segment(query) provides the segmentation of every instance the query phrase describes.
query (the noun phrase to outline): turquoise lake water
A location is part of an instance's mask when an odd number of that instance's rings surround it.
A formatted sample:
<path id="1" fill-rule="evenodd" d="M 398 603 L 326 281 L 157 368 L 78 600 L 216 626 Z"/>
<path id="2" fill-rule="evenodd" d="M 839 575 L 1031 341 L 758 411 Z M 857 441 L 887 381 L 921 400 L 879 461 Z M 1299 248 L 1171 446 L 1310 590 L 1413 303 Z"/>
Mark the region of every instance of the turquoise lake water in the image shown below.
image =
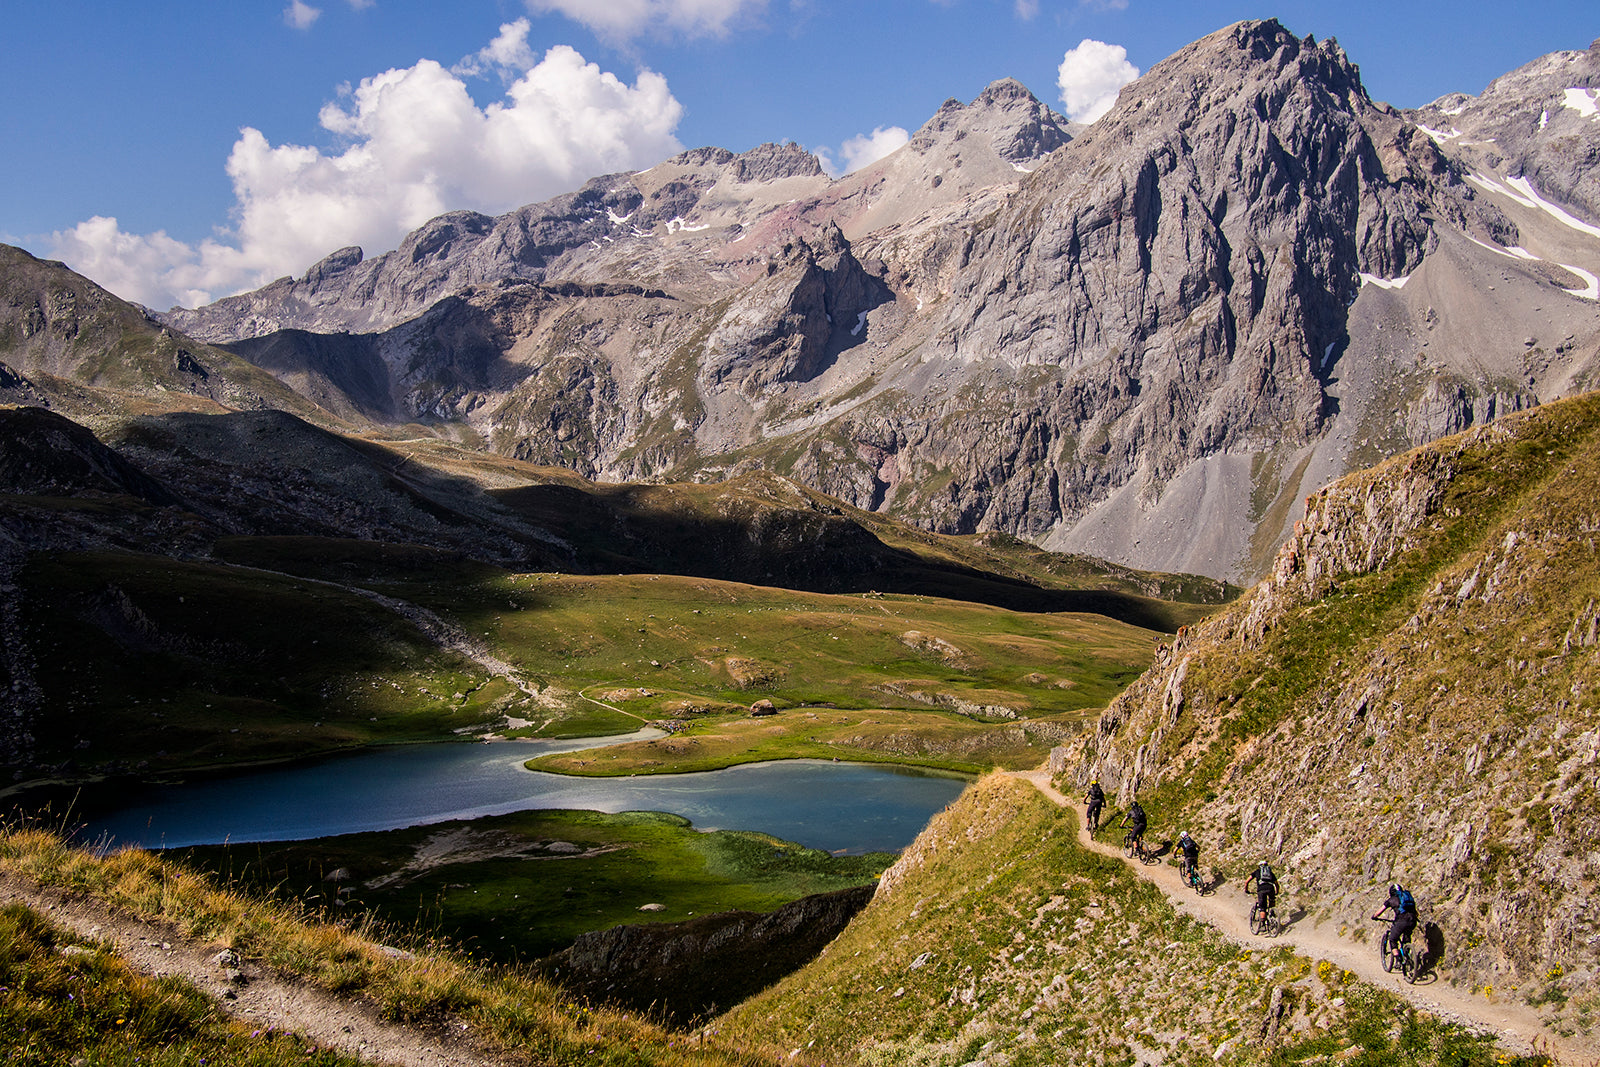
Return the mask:
<path id="1" fill-rule="evenodd" d="M 121 793 L 113 810 L 91 817 L 82 831 L 88 841 L 158 848 L 220 843 L 303 839 L 545 808 L 666 811 L 686 817 L 700 830 L 727 829 L 759 831 L 811 847 L 844 853 L 901 849 L 909 843 L 935 813 L 953 800 L 967 784 L 966 778 L 902 767 L 807 760 L 774 761 L 710 772 L 598 779 L 529 772 L 521 764 L 539 754 L 600 746 L 633 739 L 628 737 L 561 742 L 445 743 L 382 748 L 311 762 L 198 778 L 181 784 L 141 787 Z"/>

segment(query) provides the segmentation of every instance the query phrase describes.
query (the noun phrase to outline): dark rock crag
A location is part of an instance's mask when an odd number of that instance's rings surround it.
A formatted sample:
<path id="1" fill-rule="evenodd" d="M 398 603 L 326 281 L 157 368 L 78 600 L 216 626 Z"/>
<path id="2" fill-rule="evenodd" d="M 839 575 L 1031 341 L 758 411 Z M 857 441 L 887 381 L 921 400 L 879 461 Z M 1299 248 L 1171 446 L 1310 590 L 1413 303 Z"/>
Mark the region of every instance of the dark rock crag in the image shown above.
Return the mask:
<path id="1" fill-rule="evenodd" d="M 872 898 L 875 884 L 802 898 L 769 913 L 727 912 L 675 923 L 625 925 L 581 935 L 571 947 L 541 962 L 537 969 L 573 993 L 661 1018 L 670 1025 L 685 1027 L 742 1001 L 813 959 Z"/>

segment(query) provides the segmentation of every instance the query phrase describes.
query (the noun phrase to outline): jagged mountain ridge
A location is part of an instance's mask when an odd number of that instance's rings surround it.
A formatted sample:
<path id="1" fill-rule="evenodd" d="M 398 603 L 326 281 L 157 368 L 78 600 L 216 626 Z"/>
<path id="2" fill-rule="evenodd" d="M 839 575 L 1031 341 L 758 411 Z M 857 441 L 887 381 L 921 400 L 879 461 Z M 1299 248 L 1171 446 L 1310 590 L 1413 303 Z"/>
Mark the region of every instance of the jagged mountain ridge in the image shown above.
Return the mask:
<path id="1" fill-rule="evenodd" d="M 605 479 L 713 478 L 761 467 L 944 533 L 1000 529 L 1044 544 L 1167 569 L 1240 576 L 1264 568 L 1307 491 L 1364 462 L 1592 383 L 1600 318 L 1578 272 L 1600 268 L 1600 246 L 1582 234 L 1529 260 L 1503 250 L 1551 230 L 1549 219 L 1472 181 L 1477 165 L 1363 91 L 1357 70 L 1335 43 L 1299 39 L 1271 21 L 1229 26 L 1154 66 L 1093 128 L 1073 130 L 1014 82 L 998 82 L 970 105 L 946 104 L 900 152 L 834 183 L 796 146 L 766 146 L 742 155 L 704 148 L 495 220 L 455 212 L 418 230 L 394 253 L 369 261 L 342 249 L 305 276 L 166 320 L 247 354 L 271 347 L 275 370 L 342 412 L 475 433 L 489 449 Z M 288 327 L 332 336 L 261 339 Z M 1590 152 L 1600 137 L 1586 126 L 1571 134 Z"/>
<path id="2" fill-rule="evenodd" d="M 1600 155 L 1594 148 L 1593 127 L 1600 123 L 1600 42 L 1598 38 L 1587 51 L 1562 51 L 1543 56 L 1495 80 L 1477 97 L 1455 92 L 1405 114 L 1442 144 L 1467 158 L 1480 160 L 1492 169 L 1527 178 L 1557 201 L 1580 210 L 1591 219 L 1600 215 Z"/>

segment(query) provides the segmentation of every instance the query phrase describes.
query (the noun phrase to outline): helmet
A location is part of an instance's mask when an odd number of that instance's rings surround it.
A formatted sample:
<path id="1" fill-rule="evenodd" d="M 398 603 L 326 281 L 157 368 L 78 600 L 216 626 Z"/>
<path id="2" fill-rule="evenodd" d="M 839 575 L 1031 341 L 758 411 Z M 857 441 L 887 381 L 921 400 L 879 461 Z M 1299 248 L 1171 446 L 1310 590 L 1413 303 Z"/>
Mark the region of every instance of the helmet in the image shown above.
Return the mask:
<path id="1" fill-rule="evenodd" d="M 1390 884 L 1389 889 L 1390 894 L 1396 895 L 1401 892 L 1401 886 L 1396 882 Z"/>
<path id="2" fill-rule="evenodd" d="M 1189 834 L 1187 829 L 1180 831 L 1179 838 L 1188 838 Z"/>

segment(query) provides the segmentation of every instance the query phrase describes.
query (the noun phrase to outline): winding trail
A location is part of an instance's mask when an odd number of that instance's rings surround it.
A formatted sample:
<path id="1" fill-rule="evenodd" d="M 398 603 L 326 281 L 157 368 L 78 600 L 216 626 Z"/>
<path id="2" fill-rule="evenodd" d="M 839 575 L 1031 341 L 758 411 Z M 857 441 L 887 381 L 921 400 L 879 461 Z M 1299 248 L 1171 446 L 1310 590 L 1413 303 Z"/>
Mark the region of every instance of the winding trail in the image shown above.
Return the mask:
<path id="1" fill-rule="evenodd" d="M 282 977 L 252 961 L 225 953 L 222 945 L 194 942 L 168 924 L 138 919 L 85 895 L 44 888 L 13 875 L 0 875 L 0 903 L 21 902 L 80 936 L 109 942 L 119 957 L 146 976 L 183 976 L 211 997 L 231 1016 L 257 1029 L 295 1032 L 319 1047 L 333 1048 L 368 1062 L 407 1067 L 505 1067 L 526 1061 L 509 1059 L 479 1048 L 468 1024 L 449 1019 L 430 1029 L 382 1020 L 374 1004 L 331 994 L 300 980 Z"/>
<path id="2" fill-rule="evenodd" d="M 1503 1047 L 1521 1054 L 1543 1053 L 1564 1067 L 1593 1067 L 1600 1064 L 1600 1042 L 1576 1036 L 1567 1039 L 1545 1028 L 1543 1015 L 1526 1005 L 1487 1000 L 1426 976 L 1422 985 L 1409 985 L 1398 975 L 1383 972 L 1374 944 L 1358 944 L 1303 918 L 1289 917 L 1289 926 L 1275 938 L 1252 935 L 1248 928 L 1249 897 L 1240 890 L 1219 894 L 1228 883 L 1215 884 L 1204 897 L 1183 884 L 1177 867 L 1165 862 L 1147 865 L 1130 861 L 1119 847 L 1093 839 L 1087 831 L 1086 810 L 1051 786 L 1049 772 L 1042 770 L 1006 772 L 1031 784 L 1057 805 L 1073 810 L 1078 816 L 1078 842 L 1086 849 L 1122 860 L 1142 878 L 1155 884 L 1179 912 L 1211 925 L 1230 941 L 1251 950 L 1266 951 L 1284 942 L 1311 958 L 1324 959 L 1412 1003 L 1417 1009 L 1472 1030 L 1492 1034 Z"/>

